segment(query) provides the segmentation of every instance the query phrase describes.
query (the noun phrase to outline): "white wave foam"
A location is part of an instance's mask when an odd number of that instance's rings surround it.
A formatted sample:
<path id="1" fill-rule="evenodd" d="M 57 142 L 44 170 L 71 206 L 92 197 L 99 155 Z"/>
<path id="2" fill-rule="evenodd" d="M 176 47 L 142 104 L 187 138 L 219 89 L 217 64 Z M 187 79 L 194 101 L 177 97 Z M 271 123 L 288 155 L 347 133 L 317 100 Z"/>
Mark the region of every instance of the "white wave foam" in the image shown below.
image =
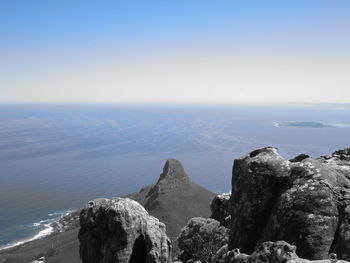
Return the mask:
<path id="1" fill-rule="evenodd" d="M 53 228 L 50 223 L 50 225 L 46 226 L 48 227 L 42 230 L 34 236 L 31 238 L 15 242 L 16 243 L 10 244 L 10 243 L 3 247 L 0 247 L 0 250 L 3 250 L 18 246 L 34 240 L 43 238 L 44 237 L 49 235 L 53 232 Z"/>
<path id="2" fill-rule="evenodd" d="M 74 210 L 72 210 L 68 209 L 70 210 L 58 211 L 51 213 L 48 214 L 49 217 L 59 216 L 60 217 L 67 215 L 73 211 Z"/>
<path id="3" fill-rule="evenodd" d="M 54 229 L 55 228 L 51 225 L 55 222 L 62 218 L 62 217 L 67 215 L 73 211 L 73 210 L 68 209 L 70 210 L 63 211 L 59 211 L 48 214 L 49 217 L 53 217 L 55 218 L 51 218 L 32 223 L 30 226 L 36 229 L 42 227 L 44 228 L 32 237 L 30 238 L 21 240 L 14 243 L 9 243 L 4 246 L 0 246 L 0 250 L 3 250 L 18 246 L 34 240 L 40 239 L 49 235 L 53 233 Z"/>
<path id="4" fill-rule="evenodd" d="M 36 228 L 37 228 L 41 226 L 45 225 L 49 223 L 51 223 L 57 219 L 50 218 L 52 219 L 48 219 L 37 221 L 39 222 L 35 222 L 31 225 Z"/>

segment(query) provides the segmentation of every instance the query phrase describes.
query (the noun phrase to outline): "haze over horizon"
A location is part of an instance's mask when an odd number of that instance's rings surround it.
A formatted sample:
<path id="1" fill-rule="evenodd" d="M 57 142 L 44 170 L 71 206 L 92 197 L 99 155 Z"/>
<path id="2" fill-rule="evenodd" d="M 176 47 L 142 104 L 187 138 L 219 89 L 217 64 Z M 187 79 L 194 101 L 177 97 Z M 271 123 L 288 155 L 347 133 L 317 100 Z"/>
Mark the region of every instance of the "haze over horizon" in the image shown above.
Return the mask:
<path id="1" fill-rule="evenodd" d="M 97 102 L 184 103 L 271 103 L 282 102 L 305 103 L 339 103 L 350 102 L 350 2 L 341 0 L 280 1 L 165 1 L 46 1 L 1 1 L 0 9 L 0 102 Z"/>

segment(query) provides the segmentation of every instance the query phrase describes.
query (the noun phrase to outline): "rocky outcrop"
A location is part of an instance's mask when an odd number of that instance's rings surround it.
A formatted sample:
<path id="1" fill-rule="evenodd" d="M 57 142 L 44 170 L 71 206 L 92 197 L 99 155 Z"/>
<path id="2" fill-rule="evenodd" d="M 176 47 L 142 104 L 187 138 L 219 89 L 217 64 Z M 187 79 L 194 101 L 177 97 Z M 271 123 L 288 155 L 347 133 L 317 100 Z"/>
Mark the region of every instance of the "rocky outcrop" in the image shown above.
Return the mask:
<path id="1" fill-rule="evenodd" d="M 215 219 L 215 220 L 219 221 L 222 226 L 229 227 L 231 222 L 231 217 L 229 209 L 230 209 L 230 201 L 231 193 L 223 193 L 214 197 L 210 204 L 211 214 L 211 218 Z"/>
<path id="2" fill-rule="evenodd" d="M 156 217 L 166 225 L 168 236 L 173 240 L 175 240 L 183 226 L 193 217 L 210 217 L 210 211 L 209 204 L 215 195 L 215 194 L 203 188 L 192 182 L 190 178 L 185 171 L 181 163 L 178 160 L 172 159 L 167 160 L 156 184 L 143 188 L 140 192 L 131 194 L 126 196 L 138 202 L 152 215 Z"/>
<path id="3" fill-rule="evenodd" d="M 225 262 L 228 263 L 291 263 L 337 263 L 345 263 L 348 261 L 337 260 L 337 256 L 334 254 L 329 255 L 329 257 L 323 260 L 311 261 L 304 259 L 298 257 L 296 253 L 296 246 L 291 245 L 284 241 L 278 241 L 274 242 L 265 242 L 258 246 L 256 250 L 250 255 L 242 253 L 241 254 L 239 249 L 235 249 L 231 251 L 226 254 Z"/>
<path id="4" fill-rule="evenodd" d="M 81 211 L 81 209 L 79 209 L 74 211 L 73 211 L 65 215 L 57 221 L 52 223 L 51 225 L 53 229 L 54 232 L 56 233 L 69 231 L 74 229 L 79 228 L 79 219 Z"/>
<path id="5" fill-rule="evenodd" d="M 232 180 L 232 193 L 230 201 L 230 211 L 232 219 L 229 245 L 229 249 L 239 248 L 245 253 L 252 253 L 257 246 L 265 241 L 271 241 L 284 240 L 297 246 L 299 257 L 311 259 L 322 259 L 327 258 L 329 253 L 335 252 L 339 258 L 350 260 L 350 165 L 350 148 L 340 150 L 331 155 L 318 158 L 311 158 L 305 155 L 300 156 L 289 161 L 281 157 L 275 148 L 268 147 L 254 151 L 247 155 L 234 161 Z"/>
<path id="6" fill-rule="evenodd" d="M 222 226 L 221 227 L 219 222 L 211 218 L 205 218 L 197 217 L 191 219 L 188 223 L 182 230 L 178 238 L 178 245 L 181 252 L 179 258 L 184 262 L 200 260 L 202 262 L 215 262 L 218 257 L 218 251 L 225 245 L 227 245 L 228 239 L 229 229 Z"/>
<path id="7" fill-rule="evenodd" d="M 46 261 L 45 262 L 45 257 L 41 257 L 32 262 L 33 263 L 45 263 Z"/>
<path id="8" fill-rule="evenodd" d="M 171 263 L 171 247 L 170 242 L 166 234 L 165 225 L 156 218 L 149 215 L 147 211 L 138 203 L 128 198 L 114 198 L 112 199 L 99 199 L 89 202 L 89 205 L 81 211 L 80 218 L 80 222 L 81 228 L 79 232 L 80 250 L 80 256 L 83 263 L 113 263 L 117 262 L 122 263 Z"/>

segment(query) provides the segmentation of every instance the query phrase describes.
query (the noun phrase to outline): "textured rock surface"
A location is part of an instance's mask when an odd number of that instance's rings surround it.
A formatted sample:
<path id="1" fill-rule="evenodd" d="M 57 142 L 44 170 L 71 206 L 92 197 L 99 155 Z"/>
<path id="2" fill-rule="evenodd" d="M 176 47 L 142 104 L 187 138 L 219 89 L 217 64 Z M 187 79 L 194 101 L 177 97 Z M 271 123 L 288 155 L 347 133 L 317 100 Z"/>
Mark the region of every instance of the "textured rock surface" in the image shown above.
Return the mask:
<path id="1" fill-rule="evenodd" d="M 296 247 L 293 245 L 291 245 L 284 241 L 278 241 L 274 242 L 265 242 L 258 246 L 256 250 L 250 255 L 240 253 L 239 249 L 235 249 L 227 253 L 225 261 L 227 263 L 289 263 L 336 263 L 344 263 L 348 261 L 346 261 L 333 259 L 332 257 L 321 260 L 314 261 L 310 261 L 305 259 L 299 258 L 296 253 Z"/>
<path id="2" fill-rule="evenodd" d="M 210 210 L 209 203 L 214 198 L 215 194 L 203 188 L 192 182 L 179 161 L 174 159 L 168 159 L 165 164 L 163 170 L 156 184 L 143 188 L 140 192 L 131 194 L 126 196 L 137 201 L 152 215 L 156 217 L 166 225 L 168 236 L 173 240 L 175 240 L 183 226 L 193 217 L 210 217 Z"/>
<path id="3" fill-rule="evenodd" d="M 46 261 L 45 262 L 45 257 L 41 257 L 32 262 L 33 263 L 45 263 Z"/>
<path id="4" fill-rule="evenodd" d="M 210 204 L 211 214 L 211 218 L 212 218 L 220 222 L 220 224 L 224 226 L 229 227 L 231 222 L 231 217 L 229 209 L 230 209 L 230 201 L 231 193 L 224 193 L 218 195 L 214 197 Z"/>
<path id="5" fill-rule="evenodd" d="M 202 263 L 212 262 L 216 259 L 217 255 L 216 255 L 220 248 L 227 244 L 228 240 L 229 229 L 222 226 L 221 227 L 219 222 L 211 218 L 205 218 L 197 217 L 191 219 L 188 223 L 182 230 L 178 238 L 178 245 L 181 251 L 179 258 L 185 262 L 189 260 L 201 260 Z"/>
<path id="6" fill-rule="evenodd" d="M 318 259 L 327 258 L 329 253 L 333 252 L 337 253 L 339 258 L 349 260 L 350 236 L 349 222 L 350 202 L 350 148 L 338 151 L 331 155 L 318 158 L 310 158 L 304 155 L 295 159 L 291 162 L 283 159 L 277 152 L 276 148 L 266 147 L 252 152 L 248 155 L 234 161 L 232 181 L 232 193 L 230 201 L 232 221 L 230 234 L 229 249 L 239 248 L 246 253 L 252 253 L 255 247 L 265 241 L 284 240 L 297 246 L 299 257 L 311 259 Z"/>
<path id="7" fill-rule="evenodd" d="M 98 199 L 91 201 L 87 207 L 82 210 L 80 217 L 81 228 L 79 232 L 80 250 L 80 256 L 83 263 L 113 263 L 117 262 L 122 263 L 140 263 L 145 262 L 149 263 L 158 262 L 167 263 L 172 261 L 170 255 L 171 249 L 170 241 L 166 235 L 165 225 L 154 217 L 149 215 L 147 211 L 138 203 L 128 198 L 116 198 L 112 199 Z"/>

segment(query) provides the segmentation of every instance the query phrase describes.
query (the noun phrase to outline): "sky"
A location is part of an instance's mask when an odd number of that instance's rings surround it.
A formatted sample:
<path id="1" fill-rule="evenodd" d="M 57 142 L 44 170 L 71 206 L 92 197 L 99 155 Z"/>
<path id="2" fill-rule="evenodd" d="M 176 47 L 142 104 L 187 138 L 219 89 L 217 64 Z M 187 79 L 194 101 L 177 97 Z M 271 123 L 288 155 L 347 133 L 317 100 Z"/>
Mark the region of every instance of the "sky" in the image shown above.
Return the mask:
<path id="1" fill-rule="evenodd" d="M 0 102 L 150 102 L 171 103 L 262 103 L 285 102 L 291 103 L 350 102 L 350 0 L 331 0 L 239 1 L 175 0 L 149 1 L 36 0 L 0 0 Z"/>

